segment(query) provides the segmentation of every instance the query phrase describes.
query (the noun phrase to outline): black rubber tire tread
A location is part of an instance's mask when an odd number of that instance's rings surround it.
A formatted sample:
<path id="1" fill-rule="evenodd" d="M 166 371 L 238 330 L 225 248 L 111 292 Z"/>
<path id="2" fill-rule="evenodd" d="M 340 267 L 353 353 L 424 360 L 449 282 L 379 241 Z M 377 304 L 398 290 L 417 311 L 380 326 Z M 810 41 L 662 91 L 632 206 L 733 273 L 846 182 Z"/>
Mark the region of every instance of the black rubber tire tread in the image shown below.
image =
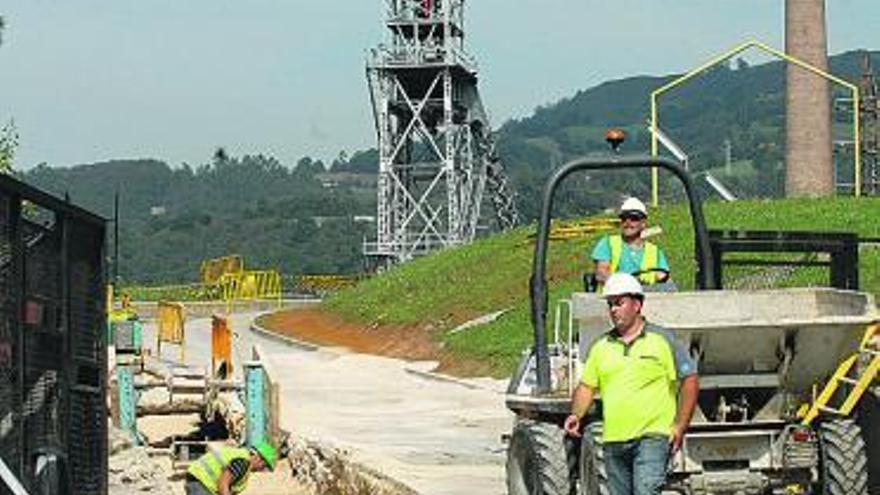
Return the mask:
<path id="1" fill-rule="evenodd" d="M 544 423 L 527 419 L 517 419 L 511 436 L 506 463 L 508 495 L 570 495 L 571 483 L 565 445 L 565 431 L 553 423 Z"/>
<path id="2" fill-rule="evenodd" d="M 581 439 L 567 435 L 566 435 L 564 440 L 566 449 L 566 457 L 570 487 L 569 495 L 578 495 L 578 479 L 580 466 L 579 465 L 579 461 L 581 446 Z"/>
<path id="3" fill-rule="evenodd" d="M 868 467 L 866 451 L 866 447 L 861 433 L 861 429 L 854 421 L 845 419 L 823 421 L 818 428 L 820 459 L 820 488 L 819 493 L 823 495 L 868 495 Z"/>
<path id="4" fill-rule="evenodd" d="M 579 470 L 580 483 L 579 488 L 579 495 L 609 495 L 608 479 L 604 456 L 604 451 L 602 447 L 602 441 L 603 423 L 594 421 L 585 427 L 581 443 Z"/>

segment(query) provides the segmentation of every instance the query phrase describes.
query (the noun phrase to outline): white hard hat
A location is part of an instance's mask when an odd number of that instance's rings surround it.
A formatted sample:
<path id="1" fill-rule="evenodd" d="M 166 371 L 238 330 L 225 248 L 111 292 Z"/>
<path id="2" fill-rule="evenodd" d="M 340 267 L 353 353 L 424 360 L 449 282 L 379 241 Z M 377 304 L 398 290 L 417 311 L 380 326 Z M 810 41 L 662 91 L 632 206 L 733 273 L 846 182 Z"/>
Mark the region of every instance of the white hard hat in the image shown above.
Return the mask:
<path id="1" fill-rule="evenodd" d="M 611 275 L 607 280 L 604 285 L 602 296 L 606 298 L 614 296 L 627 295 L 644 295 L 643 287 L 635 277 L 627 273 L 618 272 Z"/>
<path id="2" fill-rule="evenodd" d="M 647 209 L 644 203 L 638 199 L 634 197 L 628 197 L 622 204 L 620 208 L 620 213 L 628 212 L 632 212 L 632 211 L 641 213 L 643 215 L 647 216 Z"/>

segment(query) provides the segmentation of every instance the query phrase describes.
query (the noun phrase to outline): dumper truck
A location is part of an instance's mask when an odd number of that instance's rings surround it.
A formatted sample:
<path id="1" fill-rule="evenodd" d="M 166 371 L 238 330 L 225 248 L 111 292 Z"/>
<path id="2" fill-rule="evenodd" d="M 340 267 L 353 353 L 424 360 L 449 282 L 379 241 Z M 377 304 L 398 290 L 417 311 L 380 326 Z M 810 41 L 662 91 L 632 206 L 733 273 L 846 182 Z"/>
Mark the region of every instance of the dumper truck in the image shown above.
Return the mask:
<path id="1" fill-rule="evenodd" d="M 681 449 L 671 458 L 664 492 L 692 495 L 713 494 L 789 494 L 868 495 L 868 464 L 863 434 L 852 416 L 864 391 L 873 385 L 880 362 L 875 346 L 879 317 L 872 294 L 831 288 L 772 289 L 751 291 L 719 290 L 703 215 L 689 175 L 673 161 L 662 158 L 618 156 L 606 159 L 581 159 L 568 163 L 555 172 L 546 185 L 537 235 L 530 289 L 534 343 L 525 353 L 507 389 L 506 404 L 516 415 L 508 446 L 507 483 L 510 495 L 562 494 L 606 495 L 608 491 L 602 448 L 601 397 L 584 419 L 584 434 L 580 440 L 566 435 L 561 425 L 570 411 L 570 395 L 578 381 L 590 342 L 610 329 L 606 304 L 596 293 L 575 293 L 559 304 L 551 335 L 547 327 L 546 253 L 554 193 L 561 181 L 575 171 L 660 167 L 681 180 L 693 220 L 696 269 L 695 291 L 647 294 L 643 310 L 647 320 L 668 328 L 698 362 L 700 379 L 698 407 Z"/>

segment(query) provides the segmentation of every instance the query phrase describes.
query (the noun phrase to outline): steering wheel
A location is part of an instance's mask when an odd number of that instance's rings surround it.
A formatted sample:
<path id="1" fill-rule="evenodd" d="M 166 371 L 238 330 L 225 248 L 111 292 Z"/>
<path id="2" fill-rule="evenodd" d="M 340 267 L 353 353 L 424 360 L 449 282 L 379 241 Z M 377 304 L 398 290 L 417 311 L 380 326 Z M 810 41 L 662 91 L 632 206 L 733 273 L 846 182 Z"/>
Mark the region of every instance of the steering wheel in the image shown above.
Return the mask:
<path id="1" fill-rule="evenodd" d="M 648 268 L 650 269 L 639 270 L 631 274 L 632 276 L 637 277 L 645 274 L 652 273 L 660 273 L 665 274 L 668 276 L 670 272 L 669 270 L 660 268 Z"/>

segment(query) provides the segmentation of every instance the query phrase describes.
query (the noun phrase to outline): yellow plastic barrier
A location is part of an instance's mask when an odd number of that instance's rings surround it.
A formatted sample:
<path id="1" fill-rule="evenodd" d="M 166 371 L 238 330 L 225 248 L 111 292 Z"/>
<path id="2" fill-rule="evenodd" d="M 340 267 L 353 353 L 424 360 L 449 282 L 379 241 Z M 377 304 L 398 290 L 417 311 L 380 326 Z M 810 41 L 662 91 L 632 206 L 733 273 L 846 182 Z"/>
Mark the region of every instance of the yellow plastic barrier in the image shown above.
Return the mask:
<path id="1" fill-rule="evenodd" d="M 229 304 L 234 301 L 255 300 L 277 300 L 280 307 L 282 289 L 281 276 L 276 270 L 266 270 L 264 271 L 245 271 L 237 273 L 226 273 L 219 280 L 223 300 L 227 302 L 227 313 L 230 309 Z"/>
<path id="2" fill-rule="evenodd" d="M 183 304 L 174 302 L 159 301 L 158 306 L 157 356 L 161 356 L 161 346 L 163 342 L 179 345 L 180 349 L 180 359 L 181 363 L 185 362 L 185 308 Z"/>
<path id="3" fill-rule="evenodd" d="M 218 284 L 223 276 L 227 274 L 235 274 L 244 271 L 244 267 L 243 258 L 239 255 L 231 255 L 203 261 L 200 268 L 200 280 L 203 285 L 210 286 Z"/>
<path id="4" fill-rule="evenodd" d="M 212 342 L 211 369 L 213 376 L 224 379 L 232 375 L 233 370 L 232 363 L 232 331 L 227 317 L 218 315 L 212 315 Z"/>

